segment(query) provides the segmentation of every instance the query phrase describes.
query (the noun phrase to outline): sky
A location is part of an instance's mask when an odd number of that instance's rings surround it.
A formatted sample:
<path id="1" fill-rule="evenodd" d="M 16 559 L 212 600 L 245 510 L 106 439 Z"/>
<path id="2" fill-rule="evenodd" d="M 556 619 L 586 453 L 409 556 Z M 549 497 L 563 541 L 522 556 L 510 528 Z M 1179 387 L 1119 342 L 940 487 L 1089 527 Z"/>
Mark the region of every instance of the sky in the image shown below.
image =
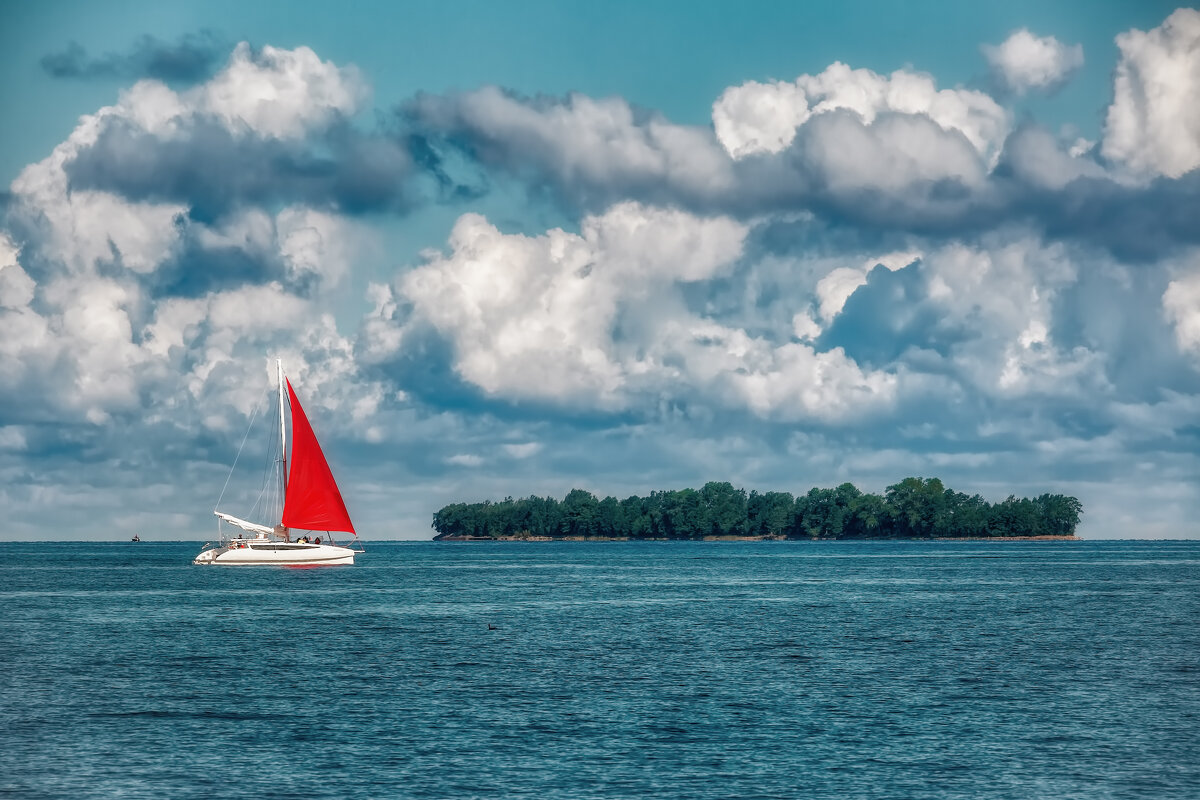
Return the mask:
<path id="1" fill-rule="evenodd" d="M 362 539 L 429 538 L 431 514 L 444 504 L 583 490 L 618 497 L 726 480 L 747 489 L 799 492 L 848 482 L 875 493 L 907 476 L 940 477 L 949 487 L 993 500 L 1052 492 L 1080 497 L 1084 538 L 1200 538 L 1200 10 L 1159 2 L 728 3 L 0 2 L 0 509 L 0 540 L 206 539 L 216 530 L 213 508 L 246 514 L 261 484 L 229 469 L 263 461 L 275 358 L 281 358 L 325 449 Z"/>

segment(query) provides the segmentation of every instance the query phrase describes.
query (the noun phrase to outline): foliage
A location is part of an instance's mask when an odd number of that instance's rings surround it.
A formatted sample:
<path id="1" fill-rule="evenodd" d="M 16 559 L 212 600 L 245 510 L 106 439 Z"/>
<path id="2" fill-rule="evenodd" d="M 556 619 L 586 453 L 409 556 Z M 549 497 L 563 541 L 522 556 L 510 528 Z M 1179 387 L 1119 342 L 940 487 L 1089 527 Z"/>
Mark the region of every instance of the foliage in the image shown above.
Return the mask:
<path id="1" fill-rule="evenodd" d="M 978 495 L 968 495 L 946 488 L 938 478 L 908 477 L 887 488 L 883 495 L 864 493 L 848 482 L 832 489 L 813 488 L 799 497 L 786 492 L 747 492 L 726 482 L 709 482 L 700 489 L 653 491 L 647 497 L 632 496 L 620 501 L 610 496 L 600 500 L 586 490 L 572 489 L 562 501 L 535 496 L 492 502 L 447 505 L 434 514 L 432 526 L 439 536 L 496 537 L 598 537 L 644 539 L 700 539 L 706 537 L 744 536 L 817 539 L 888 539 L 1073 535 L 1083 510 L 1078 498 L 1048 493 L 1033 499 L 1010 497 L 992 505 Z"/>

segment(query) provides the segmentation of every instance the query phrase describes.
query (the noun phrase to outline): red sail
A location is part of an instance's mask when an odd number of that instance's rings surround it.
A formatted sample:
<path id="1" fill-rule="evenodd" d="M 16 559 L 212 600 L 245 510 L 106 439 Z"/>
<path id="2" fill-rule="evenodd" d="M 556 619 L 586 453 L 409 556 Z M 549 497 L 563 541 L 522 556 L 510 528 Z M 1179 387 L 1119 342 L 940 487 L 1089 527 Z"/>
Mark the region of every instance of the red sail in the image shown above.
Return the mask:
<path id="1" fill-rule="evenodd" d="M 356 535 L 343 500 L 320 446 L 302 407 L 289 381 L 286 381 L 292 413 L 292 452 L 282 525 L 304 530 L 348 532 Z"/>

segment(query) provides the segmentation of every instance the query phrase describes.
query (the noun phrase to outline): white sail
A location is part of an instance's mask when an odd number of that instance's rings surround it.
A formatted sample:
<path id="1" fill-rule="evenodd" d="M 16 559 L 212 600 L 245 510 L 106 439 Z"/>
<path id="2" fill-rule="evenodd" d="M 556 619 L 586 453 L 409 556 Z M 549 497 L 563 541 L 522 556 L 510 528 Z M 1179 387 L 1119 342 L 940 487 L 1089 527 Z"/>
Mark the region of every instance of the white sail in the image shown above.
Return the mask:
<path id="1" fill-rule="evenodd" d="M 214 513 L 217 517 L 246 531 L 255 533 L 270 534 L 275 532 L 273 528 L 246 521 L 228 514 L 214 510 Z"/>

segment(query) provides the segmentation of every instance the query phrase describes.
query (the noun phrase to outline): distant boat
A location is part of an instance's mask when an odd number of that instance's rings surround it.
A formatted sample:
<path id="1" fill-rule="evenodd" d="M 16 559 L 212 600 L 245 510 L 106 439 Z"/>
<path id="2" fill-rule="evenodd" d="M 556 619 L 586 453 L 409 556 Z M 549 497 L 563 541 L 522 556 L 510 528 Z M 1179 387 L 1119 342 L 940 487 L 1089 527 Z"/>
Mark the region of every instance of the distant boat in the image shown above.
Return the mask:
<path id="1" fill-rule="evenodd" d="M 363 551 L 335 545 L 330 532 L 345 532 L 356 536 L 343 499 L 305 413 L 290 382 L 284 377 L 281 362 L 277 361 L 280 414 L 280 450 L 264 488 L 264 495 L 273 487 L 276 525 L 258 524 L 215 509 L 220 539 L 214 546 L 207 545 L 192 563 L 203 565 L 239 566 L 267 565 L 297 566 L 351 565 L 356 553 Z M 292 445 L 290 473 L 288 469 L 285 406 L 290 408 L 292 424 Z M 253 538 L 234 537 L 223 523 L 243 532 L 254 534 Z M 293 540 L 292 533 L 297 530 L 305 532 Z M 324 535 L 309 535 L 319 531 Z"/>
<path id="2" fill-rule="evenodd" d="M 141 542 L 140 537 L 139 535 L 135 533 L 131 540 L 133 542 Z"/>

